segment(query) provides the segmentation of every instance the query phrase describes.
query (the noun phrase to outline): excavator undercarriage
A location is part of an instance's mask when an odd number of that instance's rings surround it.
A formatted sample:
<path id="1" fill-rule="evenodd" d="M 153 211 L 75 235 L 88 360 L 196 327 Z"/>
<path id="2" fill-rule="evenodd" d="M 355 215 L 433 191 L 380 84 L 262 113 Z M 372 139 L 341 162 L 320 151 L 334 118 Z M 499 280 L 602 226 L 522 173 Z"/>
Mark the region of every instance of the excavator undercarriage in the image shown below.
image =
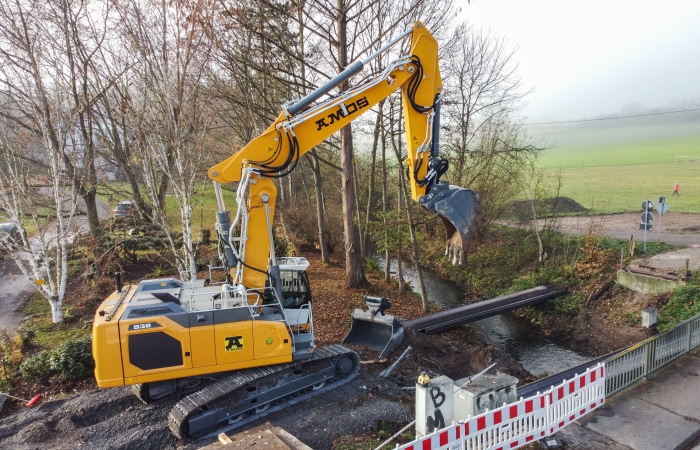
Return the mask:
<path id="1" fill-rule="evenodd" d="M 292 363 L 244 370 L 226 374 L 197 392 L 182 399 L 172 408 L 168 416 L 169 427 L 174 434 L 181 439 L 192 438 L 199 439 L 235 429 L 281 409 L 327 391 L 352 380 L 358 373 L 360 366 L 359 356 L 354 352 L 339 345 L 316 349 L 312 359 L 299 364 Z"/>

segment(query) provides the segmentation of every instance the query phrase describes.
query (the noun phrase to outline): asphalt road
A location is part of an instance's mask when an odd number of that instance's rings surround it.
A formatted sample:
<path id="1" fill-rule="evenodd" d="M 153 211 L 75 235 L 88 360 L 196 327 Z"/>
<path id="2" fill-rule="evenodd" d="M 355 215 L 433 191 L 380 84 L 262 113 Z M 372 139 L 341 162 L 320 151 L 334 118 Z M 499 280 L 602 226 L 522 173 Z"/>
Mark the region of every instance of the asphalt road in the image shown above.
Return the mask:
<path id="1" fill-rule="evenodd" d="M 3 263 L 0 263 L 0 333 L 6 333 L 12 336 L 22 323 L 24 316 L 22 309 L 29 298 L 32 296 L 36 289 L 34 283 L 25 277 L 11 256 L 6 256 Z M 71 228 L 78 231 L 84 231 L 88 229 L 87 219 L 86 216 L 81 215 L 74 217 Z M 101 220 L 103 220 L 111 216 L 111 210 L 106 203 L 98 201 L 98 214 Z"/>
<path id="2" fill-rule="evenodd" d="M 22 322 L 24 315 L 21 311 L 22 308 L 35 289 L 33 285 L 20 271 L 13 260 L 8 256 L 0 267 L 0 312 L 0 333 L 6 332 L 11 335 L 14 333 Z"/>

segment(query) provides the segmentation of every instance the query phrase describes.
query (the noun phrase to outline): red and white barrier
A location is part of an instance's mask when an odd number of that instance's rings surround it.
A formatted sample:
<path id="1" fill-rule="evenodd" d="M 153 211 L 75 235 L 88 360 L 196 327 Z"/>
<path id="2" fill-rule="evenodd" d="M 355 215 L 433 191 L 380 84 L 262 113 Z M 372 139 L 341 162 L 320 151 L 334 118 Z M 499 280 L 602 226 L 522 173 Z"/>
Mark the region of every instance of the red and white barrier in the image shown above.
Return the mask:
<path id="1" fill-rule="evenodd" d="M 515 449 L 550 435 L 582 416 L 603 405 L 605 401 L 605 369 L 603 363 L 543 393 L 519 401 L 451 425 L 410 443 L 395 447 L 402 450 L 498 450 Z"/>
<path id="2" fill-rule="evenodd" d="M 593 369 L 589 369 L 586 373 L 577 376 L 569 381 L 565 381 L 557 387 L 550 389 L 548 396 L 548 415 L 547 420 L 549 427 L 547 435 L 551 435 L 568 424 L 603 404 L 605 400 L 605 369 L 602 363 Z"/>

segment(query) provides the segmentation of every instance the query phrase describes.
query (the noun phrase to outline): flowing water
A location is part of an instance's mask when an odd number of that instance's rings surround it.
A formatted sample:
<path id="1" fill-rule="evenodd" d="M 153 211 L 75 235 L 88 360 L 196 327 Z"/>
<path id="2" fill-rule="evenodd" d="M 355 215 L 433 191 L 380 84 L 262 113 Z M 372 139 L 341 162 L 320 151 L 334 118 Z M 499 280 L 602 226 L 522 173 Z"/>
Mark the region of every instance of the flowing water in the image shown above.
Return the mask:
<path id="1" fill-rule="evenodd" d="M 524 368 L 534 375 L 554 374 L 587 362 L 590 358 L 573 351 L 550 341 L 540 334 L 530 329 L 527 324 L 517 320 L 511 315 L 506 313 L 477 321 L 469 324 L 481 339 L 488 344 L 502 348 L 522 364 Z M 467 298 L 456 284 L 443 280 L 431 273 L 423 270 L 423 277 L 427 294 L 429 300 L 445 308 L 454 308 L 469 303 Z M 403 270 L 405 279 L 417 291 L 418 281 L 417 274 L 414 268 L 404 266 Z M 384 259 L 379 259 L 380 264 L 384 267 Z"/>

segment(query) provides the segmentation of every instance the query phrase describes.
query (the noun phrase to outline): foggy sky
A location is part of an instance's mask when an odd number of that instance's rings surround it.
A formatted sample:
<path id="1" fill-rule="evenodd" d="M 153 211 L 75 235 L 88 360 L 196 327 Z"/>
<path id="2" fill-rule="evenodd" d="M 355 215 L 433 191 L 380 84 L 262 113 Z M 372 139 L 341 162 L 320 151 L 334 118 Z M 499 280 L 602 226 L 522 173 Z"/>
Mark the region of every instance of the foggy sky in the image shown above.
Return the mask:
<path id="1" fill-rule="evenodd" d="M 669 0 L 665 2 L 645 0 L 590 0 L 585 2 L 565 0 L 471 0 L 469 5 L 464 1 L 462 16 L 470 24 L 478 29 L 490 31 L 505 38 L 510 46 L 517 49 L 515 57 L 524 86 L 534 90 L 528 97 L 528 105 L 522 114 L 526 123 L 583 119 L 630 109 L 674 106 L 688 99 L 700 100 L 700 0 Z"/>

